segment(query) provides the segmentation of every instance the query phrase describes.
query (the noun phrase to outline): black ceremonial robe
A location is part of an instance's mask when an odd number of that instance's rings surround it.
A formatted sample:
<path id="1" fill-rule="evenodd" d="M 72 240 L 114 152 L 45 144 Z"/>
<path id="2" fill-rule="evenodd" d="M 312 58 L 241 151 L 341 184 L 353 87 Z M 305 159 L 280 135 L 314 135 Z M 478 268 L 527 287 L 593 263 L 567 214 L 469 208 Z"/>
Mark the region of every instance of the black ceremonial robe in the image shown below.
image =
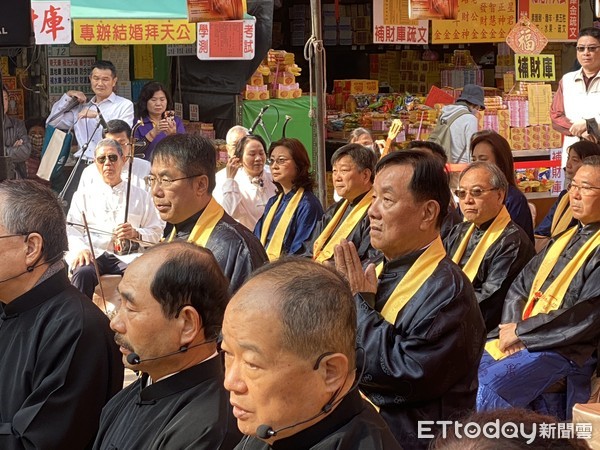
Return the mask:
<path id="1" fill-rule="evenodd" d="M 361 261 L 374 261 L 381 258 L 380 253 L 371 246 L 370 237 L 370 220 L 366 212 L 361 220 L 356 225 L 346 240 L 353 242 Z M 345 200 L 341 200 L 328 208 L 313 230 L 310 238 L 304 242 L 301 256 L 313 258 L 314 243 L 332 219 Z M 352 201 L 344 213 L 340 222 L 331 235 L 331 237 L 356 206 L 368 192 L 360 195 Z"/>
<path id="2" fill-rule="evenodd" d="M 517 277 L 508 292 L 505 302 L 501 323 L 517 323 L 516 334 L 529 351 L 553 350 L 581 366 L 587 361 L 597 349 L 600 336 L 600 253 L 600 247 L 596 248 L 574 277 L 565 294 L 561 307 L 547 314 L 538 314 L 525 320 L 521 320 L 525 305 L 535 276 L 545 255 L 554 241 L 553 239 L 548 246 L 531 260 Z M 542 286 L 542 292 L 574 256 L 584 243 L 600 229 L 600 223 L 594 223 L 581 228 L 575 235 L 562 253 L 547 280 Z M 497 336 L 495 332 L 489 335 Z"/>
<path id="3" fill-rule="evenodd" d="M 59 270 L 25 294 L 8 304 L 0 304 L 0 450 L 23 449 L 52 450 L 63 449 L 76 450 L 90 447 L 95 436 L 102 408 L 111 397 L 122 388 L 124 371 L 121 358 L 106 316 L 86 297 L 70 284 L 61 261 L 47 270 Z"/>
<path id="4" fill-rule="evenodd" d="M 93 449 L 129 450 L 134 449 L 164 449 L 231 450 L 240 440 L 242 435 L 238 430 L 229 400 L 229 396 L 222 385 L 224 376 L 220 358 L 215 357 L 169 377 L 147 386 L 148 378 L 146 374 L 118 394 L 107 404 L 102 413 L 98 435 Z"/>
<path id="5" fill-rule="evenodd" d="M 474 408 L 478 384 L 478 368 L 485 340 L 485 327 L 472 286 L 460 268 L 447 257 L 442 260 L 432 274 L 399 313 L 393 325 L 386 321 L 380 313 L 392 292 L 424 250 L 386 262 L 380 278 L 376 295 L 363 293 L 355 296 L 358 315 L 358 346 L 363 348 L 366 355 L 364 371 L 360 384 L 361 389 L 373 403 L 380 407 L 380 412 L 401 445 L 408 449 L 426 449 L 429 443 L 429 439 L 418 439 L 418 421 L 455 420 Z M 360 371 L 363 361 L 359 354 L 357 361 Z"/>
<path id="6" fill-rule="evenodd" d="M 500 236 L 487 251 L 472 282 L 475 292 L 488 332 L 496 328 L 500 322 L 505 296 L 515 278 L 535 254 L 535 249 L 528 235 L 517 225 L 511 220 Z M 462 222 L 454 227 L 444 242 L 449 258 L 453 256 L 471 225 L 471 222 Z M 464 267 L 486 231 L 490 227 L 494 218 L 473 231 L 466 249 L 459 263 L 459 267 Z"/>
<path id="7" fill-rule="evenodd" d="M 252 232 L 232 218 L 225 212 L 223 216 L 217 223 L 206 244 L 206 248 L 213 253 L 219 265 L 230 282 L 229 291 L 234 294 L 253 271 L 268 262 L 268 258 L 261 243 Z M 167 240 L 174 226 L 176 231 L 175 239 L 188 239 L 196 223 L 203 212 L 203 210 L 177 225 L 168 224 L 163 235 Z"/>
<path id="8" fill-rule="evenodd" d="M 328 415 L 314 425 L 291 436 L 276 441 L 270 445 L 266 442 L 256 437 L 245 437 L 238 445 L 235 450 L 266 450 L 270 449 L 281 450 L 398 450 L 402 448 L 395 439 L 385 423 L 372 407 L 361 398 L 358 392 L 354 390 Z"/>

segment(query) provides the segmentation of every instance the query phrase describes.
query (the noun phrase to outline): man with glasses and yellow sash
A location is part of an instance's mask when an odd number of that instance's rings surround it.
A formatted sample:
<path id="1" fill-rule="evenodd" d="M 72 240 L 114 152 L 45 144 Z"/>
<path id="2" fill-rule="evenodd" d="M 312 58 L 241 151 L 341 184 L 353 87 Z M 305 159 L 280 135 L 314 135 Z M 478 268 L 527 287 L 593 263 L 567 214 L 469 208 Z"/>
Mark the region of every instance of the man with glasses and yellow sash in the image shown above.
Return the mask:
<path id="1" fill-rule="evenodd" d="M 427 436 L 419 436 L 419 422 L 448 420 L 460 417 L 474 408 L 477 389 L 477 370 L 485 339 L 485 327 L 472 285 L 460 268 L 447 256 L 440 237 L 440 227 L 450 200 L 447 175 L 442 162 L 421 151 L 407 150 L 392 153 L 381 159 L 376 167 L 373 201 L 369 211 L 371 227 L 370 236 L 373 247 L 383 252 L 385 259 L 377 268 L 371 263 L 363 273 L 360 260 L 352 243 L 344 242 L 335 248 L 336 268 L 346 276 L 355 295 L 358 315 L 358 345 L 364 348 L 366 355 L 365 367 L 358 361 L 359 370 L 365 370 L 359 387 L 376 406 L 403 448 L 424 449 L 430 444 Z"/>
<path id="2" fill-rule="evenodd" d="M 600 226 L 600 156 L 586 158 L 569 187 L 569 198 L 573 217 L 579 221 L 579 225 L 571 228 L 551 240 L 548 246 L 527 265 L 515 280 L 506 297 L 499 333 L 489 335 L 498 338 L 488 341 L 479 370 L 480 384 L 477 401 L 479 410 L 515 407 L 523 407 L 545 411 L 547 407 L 541 394 L 558 381 L 566 378 L 567 386 L 566 411 L 551 411 L 569 420 L 574 403 L 586 403 L 590 395 L 590 377 L 596 367 L 598 342 L 600 335 Z"/>
<path id="3" fill-rule="evenodd" d="M 333 184 L 336 192 L 342 199 L 330 207 L 313 230 L 311 238 L 304 243 L 304 252 L 302 256 L 311 257 L 318 262 L 332 261 L 334 254 L 334 247 L 343 239 L 353 242 L 362 261 L 376 259 L 378 252 L 370 245 L 370 222 L 367 212 L 372 200 L 372 188 L 376 155 L 369 149 L 357 143 L 344 145 L 333 154 L 331 161 L 333 169 Z"/>
<path id="4" fill-rule="evenodd" d="M 176 134 L 165 138 L 157 144 L 151 158 L 152 168 L 147 180 L 156 207 L 160 216 L 167 224 L 163 234 L 164 240 L 169 241 L 183 239 L 211 250 L 224 273 L 230 282 L 230 292 L 235 292 L 242 284 L 252 271 L 263 265 L 268 260 L 265 251 L 259 240 L 246 228 L 228 215 L 212 196 L 212 192 L 215 186 L 216 158 L 216 151 L 211 141 L 201 136 L 184 134 Z"/>
<path id="5" fill-rule="evenodd" d="M 483 162 L 472 163 L 461 173 L 459 179 L 459 187 L 455 192 L 459 202 L 465 221 L 454 226 L 444 242 L 448 254 L 463 270 L 472 283 L 488 332 L 496 328 L 500 322 L 505 296 L 514 279 L 535 254 L 534 246 L 526 233 L 512 220 L 504 204 L 508 183 L 504 174 L 496 165 Z"/>

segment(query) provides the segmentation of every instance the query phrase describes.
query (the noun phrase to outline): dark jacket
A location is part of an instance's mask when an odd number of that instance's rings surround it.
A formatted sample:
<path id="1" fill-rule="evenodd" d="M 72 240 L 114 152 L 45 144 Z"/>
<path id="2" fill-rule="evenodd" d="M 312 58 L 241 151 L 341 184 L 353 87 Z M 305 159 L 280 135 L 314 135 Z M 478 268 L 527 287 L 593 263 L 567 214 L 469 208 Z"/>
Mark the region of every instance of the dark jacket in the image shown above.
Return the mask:
<path id="1" fill-rule="evenodd" d="M 516 334 L 529 351 L 553 350 L 581 366 L 596 350 L 600 336 L 600 253 L 600 247 L 595 249 L 581 269 L 577 272 L 565 294 L 561 307 L 547 314 L 539 314 L 522 321 L 522 316 L 532 283 L 544 257 L 556 239 L 550 241 L 549 245 L 531 260 L 517 277 L 508 292 L 502 316 L 502 323 L 517 323 Z M 587 240 L 600 228 L 600 223 L 594 223 L 580 229 L 562 253 L 541 290 L 545 290 Z M 496 332 L 490 333 L 490 337 L 497 336 Z"/>
<path id="2" fill-rule="evenodd" d="M 31 145 L 25 125 L 22 120 L 4 115 L 4 139 L 6 156 L 9 156 L 12 160 L 15 170 L 16 178 L 21 179 L 27 178 L 27 174 L 26 161 L 29 157 L 31 153 Z M 13 144 L 20 139 L 23 141 L 22 145 L 16 146 Z"/>
<path id="3" fill-rule="evenodd" d="M 381 407 L 380 412 L 401 445 L 412 450 L 428 448 L 429 440 L 417 438 L 418 420 L 451 420 L 467 413 L 474 408 L 478 384 L 478 366 L 483 350 L 486 331 L 472 286 L 460 268 L 447 257 L 442 260 L 432 274 L 399 313 L 393 325 L 384 320 L 380 312 L 397 285 L 424 250 L 422 250 L 386 263 L 380 276 L 377 294 L 359 294 L 355 297 L 358 313 L 358 346 L 364 348 L 366 355 L 366 366 L 360 385 L 362 391 L 377 405 Z M 362 360 L 358 357 L 358 365 L 362 367 Z"/>
<path id="4" fill-rule="evenodd" d="M 361 261 L 372 261 L 378 258 L 381 259 L 380 253 L 371 246 L 370 237 L 370 220 L 366 212 L 363 217 L 357 224 L 351 232 L 347 239 L 349 242 L 353 242 L 356 248 Z M 327 209 L 323 216 L 317 223 L 309 239 L 304 242 L 301 256 L 309 257 L 313 258 L 313 249 L 314 243 L 346 200 L 342 199 Z M 363 199 L 364 195 L 368 194 L 368 192 L 357 197 L 349 206 L 346 210 L 336 230 L 348 216 L 356 205 Z"/>
<path id="5" fill-rule="evenodd" d="M 534 246 L 525 232 L 517 225 L 511 221 L 506 227 L 501 235 L 487 251 L 472 282 L 475 292 L 488 332 L 496 328 L 500 322 L 505 296 L 514 279 L 535 254 Z M 449 235 L 444 241 L 444 245 L 450 258 L 452 258 L 472 223 L 462 222 L 454 227 Z M 459 264 L 460 267 L 464 267 L 488 228 L 492 223 L 494 218 L 473 231 L 466 249 Z"/>

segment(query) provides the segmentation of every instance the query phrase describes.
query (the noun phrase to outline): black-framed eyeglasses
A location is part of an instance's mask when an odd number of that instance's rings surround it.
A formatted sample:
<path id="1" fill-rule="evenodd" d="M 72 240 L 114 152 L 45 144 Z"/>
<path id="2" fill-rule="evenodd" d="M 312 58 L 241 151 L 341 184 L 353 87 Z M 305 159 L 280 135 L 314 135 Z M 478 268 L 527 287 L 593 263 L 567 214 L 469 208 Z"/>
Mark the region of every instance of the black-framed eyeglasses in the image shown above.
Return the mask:
<path id="1" fill-rule="evenodd" d="M 457 189 L 453 192 L 460 200 L 465 199 L 467 195 L 467 193 L 471 195 L 472 197 L 477 198 L 481 196 L 486 192 L 491 191 L 498 190 L 498 188 L 490 188 L 486 189 L 480 188 L 474 188 L 470 189 Z"/>
<path id="2" fill-rule="evenodd" d="M 0 236 L 0 240 L 1 239 L 7 238 L 14 237 L 22 236 L 20 237 L 27 236 L 32 233 L 30 232 L 28 232 L 26 233 L 15 234 L 7 235 Z"/>
<path id="3" fill-rule="evenodd" d="M 600 187 L 585 185 L 586 186 L 581 185 L 577 185 L 576 183 L 571 182 L 567 187 L 568 192 L 572 192 L 579 191 L 582 196 L 589 196 L 593 195 L 595 190 L 600 190 Z"/>
<path id="4" fill-rule="evenodd" d="M 110 155 L 105 155 L 99 156 L 95 158 L 96 162 L 102 165 L 106 163 L 107 158 L 109 162 L 114 163 L 118 161 L 119 157 L 119 155 L 115 154 L 108 154 Z"/>
<path id="5" fill-rule="evenodd" d="M 290 158 L 280 157 L 276 158 L 268 158 L 267 162 L 268 162 L 269 165 L 277 164 L 278 165 L 284 165 L 288 160 L 289 162 Z"/>
<path id="6" fill-rule="evenodd" d="M 592 53 L 596 52 L 600 47 L 600 46 L 577 46 L 576 48 L 577 52 L 582 53 L 586 51 L 588 51 Z"/>
<path id="7" fill-rule="evenodd" d="M 160 178 L 150 175 L 146 176 L 144 179 L 147 187 L 152 188 L 155 186 L 167 188 L 174 182 L 187 179 L 194 178 L 205 174 L 196 174 L 189 176 L 172 179 L 164 177 Z"/>

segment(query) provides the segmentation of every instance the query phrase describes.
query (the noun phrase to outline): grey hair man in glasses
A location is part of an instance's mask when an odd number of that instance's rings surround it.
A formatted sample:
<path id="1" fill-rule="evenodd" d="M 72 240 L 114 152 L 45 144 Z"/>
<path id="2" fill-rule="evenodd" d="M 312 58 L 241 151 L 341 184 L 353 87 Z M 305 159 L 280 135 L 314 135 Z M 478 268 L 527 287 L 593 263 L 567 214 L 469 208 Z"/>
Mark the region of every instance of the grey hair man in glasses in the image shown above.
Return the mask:
<path id="1" fill-rule="evenodd" d="M 201 136 L 184 134 L 178 134 L 167 137 L 157 144 L 151 158 L 151 173 L 147 178 L 152 197 L 161 219 L 168 222 L 162 237 L 167 241 L 186 240 L 211 250 L 224 273 L 230 282 L 230 292 L 235 292 L 252 272 L 268 260 L 262 244 L 252 232 L 228 215 L 213 197 L 212 193 L 215 187 L 216 151 L 211 141 Z"/>
<path id="2" fill-rule="evenodd" d="M 552 410 L 553 415 L 569 421 L 574 403 L 587 403 L 590 396 L 590 378 L 596 368 L 598 343 L 600 339 L 600 240 L 600 156 L 592 156 L 585 159 L 583 164 L 577 171 L 569 188 L 570 207 L 579 224 L 568 229 L 551 240 L 547 247 L 529 262 L 515 279 L 507 294 L 498 333 L 490 333 L 488 337 L 493 338 L 486 345 L 479 369 L 479 390 L 477 398 L 478 411 L 515 407 L 534 409 L 545 412 Z M 564 379 L 567 385 L 566 398 L 549 405 L 550 396 L 544 394 L 550 386 Z"/>
<path id="3" fill-rule="evenodd" d="M 459 187 L 455 191 L 465 221 L 455 225 L 445 239 L 444 244 L 448 254 L 463 270 L 472 283 L 488 332 L 497 327 L 500 321 L 505 296 L 513 280 L 534 255 L 535 251 L 532 242 L 522 228 L 512 221 L 504 205 L 508 183 L 503 173 L 496 165 L 482 162 L 470 164 L 459 176 Z"/>
<path id="4" fill-rule="evenodd" d="M 122 170 L 125 162 L 121 145 L 117 141 L 110 139 L 105 139 L 99 142 L 95 150 L 95 165 L 104 183 L 97 183 L 91 188 L 79 189 L 74 195 L 67 217 L 69 248 L 66 259 L 70 265 L 72 274 L 72 283 L 91 299 L 98 282 L 96 267 L 100 275 L 109 274 L 122 274 L 129 263 L 138 256 L 143 247 L 159 242 L 164 226 L 153 204 L 149 193 L 138 187 L 132 185 L 128 196 L 127 184 L 122 178 Z M 84 225 L 83 214 L 85 214 L 92 243 L 91 249 Z"/>

